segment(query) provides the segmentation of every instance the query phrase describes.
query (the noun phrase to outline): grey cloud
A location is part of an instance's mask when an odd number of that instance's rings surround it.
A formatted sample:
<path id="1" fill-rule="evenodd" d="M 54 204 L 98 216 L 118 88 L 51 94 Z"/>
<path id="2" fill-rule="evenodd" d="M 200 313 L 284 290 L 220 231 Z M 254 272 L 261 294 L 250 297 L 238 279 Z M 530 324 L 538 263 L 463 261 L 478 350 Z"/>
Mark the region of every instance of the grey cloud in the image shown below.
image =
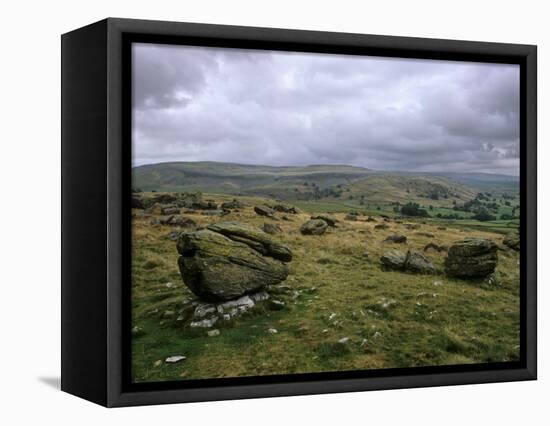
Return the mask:
<path id="1" fill-rule="evenodd" d="M 517 66 L 436 61 L 380 58 L 174 46 L 136 45 L 134 49 L 134 164 L 168 161 L 192 161 L 203 160 L 280 165 L 331 163 L 353 164 L 380 170 L 463 171 L 519 174 L 519 70 Z"/>

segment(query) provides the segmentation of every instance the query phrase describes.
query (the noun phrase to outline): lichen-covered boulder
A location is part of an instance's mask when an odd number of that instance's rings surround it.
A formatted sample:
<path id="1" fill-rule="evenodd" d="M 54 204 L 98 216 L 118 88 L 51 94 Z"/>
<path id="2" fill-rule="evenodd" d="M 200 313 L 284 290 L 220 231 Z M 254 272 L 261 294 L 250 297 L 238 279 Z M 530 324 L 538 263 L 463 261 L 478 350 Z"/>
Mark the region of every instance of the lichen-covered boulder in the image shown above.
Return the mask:
<path id="1" fill-rule="evenodd" d="M 380 259 L 381 264 L 383 269 L 388 270 L 402 270 L 404 267 L 406 259 L 406 255 L 402 252 L 394 249 L 390 249 L 385 251 L 384 252 Z"/>
<path id="2" fill-rule="evenodd" d="M 468 278 L 485 277 L 493 273 L 496 267 L 498 259 L 497 246 L 495 242 L 486 238 L 467 238 L 463 240 L 455 243 L 449 248 L 447 256 L 445 260 L 445 271 L 447 275 L 462 278 Z"/>
<path id="3" fill-rule="evenodd" d="M 520 243 L 519 234 L 517 233 L 510 233 L 504 238 L 503 243 L 504 245 L 513 250 L 518 251 L 520 250 Z"/>
<path id="4" fill-rule="evenodd" d="M 383 270 L 392 270 L 401 271 L 419 274 L 436 274 L 436 269 L 430 260 L 421 253 L 414 250 L 408 250 L 406 254 L 398 250 L 392 249 L 385 251 L 380 259 Z"/>
<path id="5" fill-rule="evenodd" d="M 179 235 L 177 243 L 177 249 L 180 255 L 178 259 L 178 265 L 184 282 L 189 289 L 200 298 L 207 301 L 216 301 L 231 300 L 262 289 L 270 285 L 275 285 L 286 279 L 289 272 L 287 266 L 282 262 L 269 256 L 265 256 L 250 246 L 209 229 L 204 229 L 193 232 L 184 232 Z"/>
<path id="6" fill-rule="evenodd" d="M 421 253 L 417 251 L 413 250 L 409 250 L 407 253 L 404 267 L 406 271 L 419 274 L 436 274 L 436 269 L 431 261 L 425 256 Z"/>
<path id="7" fill-rule="evenodd" d="M 292 254 L 288 246 L 273 241 L 267 233 L 256 227 L 245 223 L 230 221 L 225 222 L 220 222 L 208 225 L 207 229 L 221 234 L 235 241 L 244 243 L 261 254 L 272 257 L 281 261 L 288 262 L 292 260 Z"/>
<path id="8" fill-rule="evenodd" d="M 264 205 L 254 206 L 254 210 L 259 216 L 273 217 L 275 211 L 269 207 Z"/>
<path id="9" fill-rule="evenodd" d="M 311 219 L 304 223 L 300 228 L 300 232 L 304 235 L 319 235 L 323 234 L 326 230 L 328 226 L 324 220 L 318 219 Z"/>
<path id="10" fill-rule="evenodd" d="M 312 216 L 311 219 L 317 219 L 322 220 L 326 222 L 328 226 L 335 227 L 338 220 L 332 216 L 324 214 L 320 214 L 322 215 Z"/>

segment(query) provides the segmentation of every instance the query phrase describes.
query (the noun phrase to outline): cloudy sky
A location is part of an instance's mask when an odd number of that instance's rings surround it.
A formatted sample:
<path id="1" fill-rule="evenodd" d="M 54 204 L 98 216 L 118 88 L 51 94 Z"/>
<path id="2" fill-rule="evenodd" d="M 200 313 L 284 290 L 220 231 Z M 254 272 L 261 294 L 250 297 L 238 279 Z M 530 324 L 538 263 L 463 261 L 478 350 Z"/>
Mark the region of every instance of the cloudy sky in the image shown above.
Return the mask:
<path id="1" fill-rule="evenodd" d="M 173 161 L 218 161 L 270 165 L 349 164 L 380 170 L 482 172 L 519 175 L 519 66 L 303 53 L 144 44 L 135 44 L 133 48 L 133 165 Z"/>

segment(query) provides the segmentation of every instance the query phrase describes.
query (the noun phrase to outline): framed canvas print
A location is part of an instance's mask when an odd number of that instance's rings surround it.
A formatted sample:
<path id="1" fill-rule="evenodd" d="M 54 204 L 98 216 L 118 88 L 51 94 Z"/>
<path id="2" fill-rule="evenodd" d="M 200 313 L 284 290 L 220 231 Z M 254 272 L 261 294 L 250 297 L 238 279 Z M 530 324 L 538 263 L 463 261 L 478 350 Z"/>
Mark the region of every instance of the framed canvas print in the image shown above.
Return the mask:
<path id="1" fill-rule="evenodd" d="M 119 406 L 536 379 L 536 46 L 118 19 L 107 19 L 62 36 L 62 389 L 105 406 Z"/>

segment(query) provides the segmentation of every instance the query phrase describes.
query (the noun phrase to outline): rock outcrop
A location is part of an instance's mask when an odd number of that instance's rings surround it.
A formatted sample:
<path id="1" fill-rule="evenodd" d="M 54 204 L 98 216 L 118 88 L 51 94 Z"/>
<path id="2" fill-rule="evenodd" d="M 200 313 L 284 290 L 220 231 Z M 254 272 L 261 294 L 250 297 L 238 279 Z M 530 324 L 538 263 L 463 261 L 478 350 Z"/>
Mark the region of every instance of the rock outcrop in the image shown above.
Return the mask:
<path id="1" fill-rule="evenodd" d="M 322 235 L 326 230 L 328 226 L 324 220 L 318 219 L 311 219 L 304 223 L 300 228 L 300 232 L 304 235 Z"/>
<path id="2" fill-rule="evenodd" d="M 480 278 L 485 277 L 493 273 L 496 267 L 498 259 L 497 250 L 497 246 L 495 242 L 486 238 L 467 238 L 463 240 L 455 243 L 449 248 L 448 254 L 445 260 L 445 271 L 447 275 L 462 278 Z"/>
<path id="3" fill-rule="evenodd" d="M 288 247 L 271 241 L 268 235 L 259 229 L 246 224 L 235 222 L 222 222 L 194 232 L 183 232 L 178 236 L 177 249 L 180 255 L 178 264 L 183 281 L 192 292 L 205 301 L 227 301 L 261 290 L 267 286 L 277 284 L 286 279 L 289 273 L 288 268 L 284 263 L 292 260 L 292 255 Z"/>

